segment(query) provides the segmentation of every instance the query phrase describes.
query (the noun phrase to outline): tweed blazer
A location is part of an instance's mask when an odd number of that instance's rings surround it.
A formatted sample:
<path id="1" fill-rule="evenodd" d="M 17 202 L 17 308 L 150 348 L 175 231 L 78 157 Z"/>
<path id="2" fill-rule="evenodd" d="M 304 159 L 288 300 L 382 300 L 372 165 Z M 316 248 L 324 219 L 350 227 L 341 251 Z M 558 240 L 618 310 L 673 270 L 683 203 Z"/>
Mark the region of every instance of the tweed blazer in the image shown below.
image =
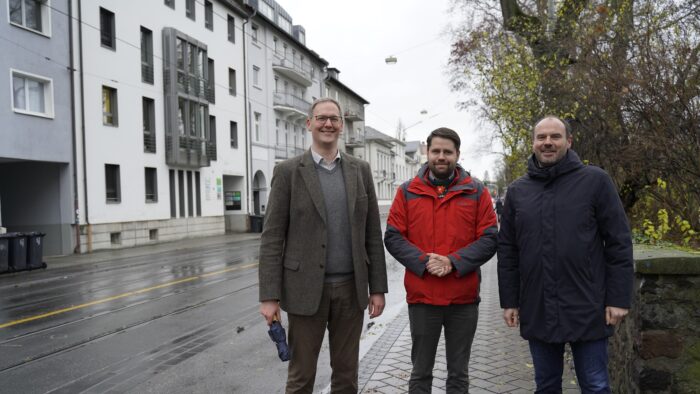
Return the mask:
<path id="1" fill-rule="evenodd" d="M 274 169 L 264 223 L 259 256 L 259 301 L 279 300 L 283 309 L 289 313 L 308 316 L 317 312 L 322 295 L 325 273 L 327 230 L 326 208 L 319 179 L 310 150 L 303 154 L 280 163 Z M 367 307 L 369 293 L 386 293 L 388 289 L 380 220 L 372 174 L 368 163 L 341 152 L 340 164 L 344 175 L 351 229 L 352 257 L 358 305 L 362 310 Z"/>

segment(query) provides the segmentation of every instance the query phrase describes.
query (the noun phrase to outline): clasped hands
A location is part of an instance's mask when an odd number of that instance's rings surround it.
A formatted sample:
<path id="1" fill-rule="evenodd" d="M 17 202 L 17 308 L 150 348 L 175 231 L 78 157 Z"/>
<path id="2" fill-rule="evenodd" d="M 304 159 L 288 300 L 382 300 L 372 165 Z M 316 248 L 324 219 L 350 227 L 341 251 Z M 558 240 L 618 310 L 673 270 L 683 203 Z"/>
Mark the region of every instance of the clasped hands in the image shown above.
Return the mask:
<path id="1" fill-rule="evenodd" d="M 439 277 L 445 276 L 449 274 L 453 271 L 453 267 L 451 262 L 448 257 L 440 255 L 433 253 L 428 253 L 429 260 L 426 264 L 426 268 L 428 272 L 432 275 Z"/>

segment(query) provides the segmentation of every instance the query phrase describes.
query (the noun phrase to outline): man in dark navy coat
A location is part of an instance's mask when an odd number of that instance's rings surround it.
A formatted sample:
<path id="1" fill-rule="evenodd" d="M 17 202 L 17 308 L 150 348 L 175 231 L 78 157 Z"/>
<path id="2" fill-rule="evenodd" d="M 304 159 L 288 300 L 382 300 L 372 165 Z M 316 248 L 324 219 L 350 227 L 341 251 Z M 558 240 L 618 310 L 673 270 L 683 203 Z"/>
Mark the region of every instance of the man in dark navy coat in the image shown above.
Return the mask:
<path id="1" fill-rule="evenodd" d="M 522 337 L 528 340 L 535 370 L 537 393 L 561 393 L 564 344 L 569 343 L 573 353 L 577 379 L 583 393 L 609 393 L 607 342 L 614 326 L 622 320 L 630 307 L 633 282 L 632 244 L 628 222 L 616 189 L 610 177 L 600 168 L 584 165 L 571 147 L 572 137 L 568 123 L 556 117 L 547 116 L 536 124 L 533 134 L 533 155 L 529 158 L 527 174 L 509 185 L 498 236 L 498 270 L 500 301 L 508 327 L 520 327 Z"/>

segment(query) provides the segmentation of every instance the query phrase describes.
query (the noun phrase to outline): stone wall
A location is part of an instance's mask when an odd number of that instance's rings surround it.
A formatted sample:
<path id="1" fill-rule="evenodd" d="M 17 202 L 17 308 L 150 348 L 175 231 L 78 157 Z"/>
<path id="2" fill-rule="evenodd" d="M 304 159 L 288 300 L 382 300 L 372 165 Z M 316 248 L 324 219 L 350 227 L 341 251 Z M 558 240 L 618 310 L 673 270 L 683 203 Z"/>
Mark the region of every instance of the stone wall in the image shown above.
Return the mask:
<path id="1" fill-rule="evenodd" d="M 223 216 L 212 216 L 208 217 L 195 217 L 170 219 L 99 224 L 93 224 L 89 231 L 86 225 L 81 225 L 81 253 L 88 252 L 88 241 L 90 241 L 91 251 L 106 249 L 119 249 L 163 242 L 169 242 L 187 238 L 221 235 L 225 233 L 225 224 Z M 119 234 L 118 242 L 113 242 L 112 234 Z"/>
<path id="2" fill-rule="evenodd" d="M 612 387 L 616 393 L 700 393 L 700 256 L 676 251 L 650 248 L 636 248 L 635 253 L 635 290 L 634 303 L 630 314 L 618 328 L 610 344 L 610 370 Z"/>

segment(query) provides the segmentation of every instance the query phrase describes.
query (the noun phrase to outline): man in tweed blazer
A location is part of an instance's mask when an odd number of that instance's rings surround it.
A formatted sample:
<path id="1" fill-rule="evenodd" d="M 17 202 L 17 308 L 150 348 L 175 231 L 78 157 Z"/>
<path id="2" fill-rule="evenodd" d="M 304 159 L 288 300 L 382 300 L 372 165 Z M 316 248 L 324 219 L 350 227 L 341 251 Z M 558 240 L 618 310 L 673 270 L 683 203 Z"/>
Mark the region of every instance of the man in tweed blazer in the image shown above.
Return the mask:
<path id="1" fill-rule="evenodd" d="M 289 344 L 292 355 L 288 370 L 286 393 L 311 393 L 314 385 L 317 360 L 326 328 L 329 332 L 329 343 L 332 369 L 331 387 L 332 393 L 357 393 L 359 342 L 363 324 L 363 310 L 368 307 L 370 319 L 379 316 L 384 308 L 387 283 L 384 252 L 378 208 L 371 170 L 368 163 L 338 151 L 338 140 L 343 127 L 342 111 L 338 102 L 328 97 L 313 102 L 307 121 L 307 127 L 312 135 L 312 146 L 306 153 L 278 164 L 274 171 L 261 241 L 259 267 L 260 311 L 270 325 L 281 307 L 289 314 Z"/>

